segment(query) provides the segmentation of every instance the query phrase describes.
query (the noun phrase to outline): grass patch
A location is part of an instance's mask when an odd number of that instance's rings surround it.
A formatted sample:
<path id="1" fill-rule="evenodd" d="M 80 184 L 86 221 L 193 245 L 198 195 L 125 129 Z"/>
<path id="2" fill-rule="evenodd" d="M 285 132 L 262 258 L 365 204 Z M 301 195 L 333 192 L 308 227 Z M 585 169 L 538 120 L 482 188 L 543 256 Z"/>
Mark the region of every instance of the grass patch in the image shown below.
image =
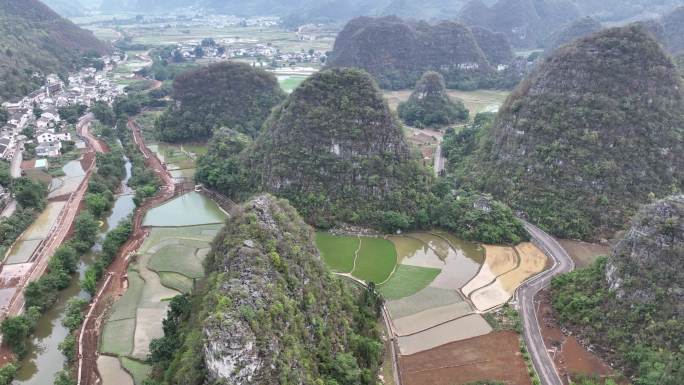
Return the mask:
<path id="1" fill-rule="evenodd" d="M 150 260 L 148 267 L 152 270 L 159 272 L 173 272 L 182 274 L 190 278 L 199 278 L 204 276 L 204 270 L 202 264 L 202 258 L 197 255 L 198 251 L 198 244 L 192 245 L 184 244 L 185 242 L 181 239 L 181 244 L 175 245 L 169 245 L 161 249 L 155 253 Z M 209 248 L 210 244 L 203 244 L 204 248 Z"/>
<path id="2" fill-rule="evenodd" d="M 354 276 L 367 282 L 381 283 L 388 279 L 394 269 L 397 260 L 396 251 L 393 243 L 385 239 L 377 238 L 362 237 L 360 248 L 354 269 L 352 273 Z"/>
<path id="3" fill-rule="evenodd" d="M 128 270 L 128 288 L 123 296 L 113 304 L 113 311 L 108 320 L 108 324 L 114 321 L 136 318 L 136 312 L 141 299 L 144 286 L 144 282 L 137 272 L 133 270 Z"/>
<path id="4" fill-rule="evenodd" d="M 114 321 L 110 321 L 105 324 L 102 334 L 100 344 L 100 353 L 109 354 L 120 356 L 129 354 L 133 351 L 136 320 L 137 319 L 133 318 Z"/>
<path id="5" fill-rule="evenodd" d="M 121 364 L 124 369 L 132 376 L 136 385 L 142 385 L 144 380 L 150 377 L 153 368 L 149 365 L 133 359 L 126 357 L 121 357 Z"/>
<path id="6" fill-rule="evenodd" d="M 298 86 L 304 82 L 308 78 L 305 76 L 301 76 L 294 75 L 290 76 L 284 77 L 278 82 L 282 90 L 288 93 L 293 92 Z"/>
<path id="7" fill-rule="evenodd" d="M 159 272 L 160 280 L 161 284 L 168 288 L 178 291 L 182 293 L 186 294 L 191 292 L 193 288 L 193 280 L 181 274 L 173 272 Z"/>
<path id="8" fill-rule="evenodd" d="M 441 269 L 420 267 L 405 265 L 398 265 L 392 277 L 384 284 L 379 287 L 379 290 L 387 300 L 394 300 L 404 298 L 412 295 L 427 287 L 437 276 L 441 271 Z"/>
<path id="9" fill-rule="evenodd" d="M 354 262 L 355 254 L 359 244 L 359 238 L 355 237 L 351 237 L 335 236 L 328 233 L 320 232 L 316 234 L 315 241 L 323 259 L 329 268 L 334 271 L 348 273 L 352 271 Z"/>

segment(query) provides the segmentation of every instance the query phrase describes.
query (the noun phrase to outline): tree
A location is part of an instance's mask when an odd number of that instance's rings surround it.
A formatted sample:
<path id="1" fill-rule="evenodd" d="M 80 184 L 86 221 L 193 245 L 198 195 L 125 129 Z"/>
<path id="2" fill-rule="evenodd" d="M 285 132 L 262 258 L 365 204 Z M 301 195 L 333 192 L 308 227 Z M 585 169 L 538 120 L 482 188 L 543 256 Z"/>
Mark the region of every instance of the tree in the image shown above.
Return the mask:
<path id="1" fill-rule="evenodd" d="M 0 385 L 11 385 L 16 375 L 17 369 L 18 369 L 16 365 L 10 363 L 0 368 Z"/>
<path id="2" fill-rule="evenodd" d="M 102 123 L 109 126 L 113 126 L 116 122 L 116 117 L 112 108 L 107 104 L 103 102 L 96 102 L 90 109 L 96 118 Z"/>
<path id="3" fill-rule="evenodd" d="M 88 193 L 85 198 L 86 206 L 93 216 L 99 217 L 109 209 L 110 203 L 104 196 L 103 194 L 98 194 Z"/>
<path id="4" fill-rule="evenodd" d="M 38 181 L 34 181 L 26 177 L 22 177 L 17 179 L 16 178 L 13 188 L 14 195 L 17 201 L 22 207 L 42 209 L 45 204 L 45 197 L 47 194 L 47 186 L 43 183 Z"/>
<path id="5" fill-rule="evenodd" d="M 3 342 L 8 344 L 13 351 L 20 357 L 26 353 L 26 339 L 30 331 L 30 326 L 27 320 L 24 316 L 18 316 L 14 317 L 7 317 L 0 325 L 0 331 L 2 331 L 3 338 Z"/>
<path id="6" fill-rule="evenodd" d="M 2 126 L 9 120 L 10 116 L 9 112 L 5 107 L 1 106 L 0 107 L 0 127 Z"/>

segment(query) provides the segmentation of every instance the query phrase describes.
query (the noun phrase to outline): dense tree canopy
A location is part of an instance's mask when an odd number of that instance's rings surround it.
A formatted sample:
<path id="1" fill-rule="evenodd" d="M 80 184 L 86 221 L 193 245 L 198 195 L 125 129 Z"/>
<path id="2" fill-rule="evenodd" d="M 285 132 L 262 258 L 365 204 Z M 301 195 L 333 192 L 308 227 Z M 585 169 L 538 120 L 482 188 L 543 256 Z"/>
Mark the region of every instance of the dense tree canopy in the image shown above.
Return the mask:
<path id="1" fill-rule="evenodd" d="M 172 142 L 177 141 L 200 140 L 210 138 L 215 130 L 222 127 L 228 127 L 251 136 L 256 136 L 273 108 L 283 100 L 285 96 L 274 75 L 243 63 L 229 62 L 222 62 L 187 71 L 177 76 L 174 82 L 173 96 L 176 102 L 155 123 L 161 139 Z"/>
<path id="2" fill-rule="evenodd" d="M 409 125 L 416 127 L 440 127 L 464 121 L 468 119 L 469 112 L 461 100 L 453 101 L 446 92 L 445 84 L 442 75 L 436 72 L 431 71 L 425 73 L 416 86 L 408 101 L 400 104 L 398 110 L 400 118 Z"/>

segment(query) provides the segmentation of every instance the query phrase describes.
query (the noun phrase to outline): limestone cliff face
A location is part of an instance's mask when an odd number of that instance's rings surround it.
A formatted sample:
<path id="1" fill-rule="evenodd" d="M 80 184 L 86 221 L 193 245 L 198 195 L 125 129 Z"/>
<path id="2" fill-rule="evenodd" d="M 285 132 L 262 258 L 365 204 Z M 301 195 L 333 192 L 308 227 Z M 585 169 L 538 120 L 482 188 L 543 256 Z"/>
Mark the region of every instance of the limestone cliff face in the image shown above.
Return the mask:
<path id="1" fill-rule="evenodd" d="M 358 305 L 357 291 L 329 273 L 320 258 L 313 241 L 314 231 L 303 222 L 293 207 L 286 202 L 269 195 L 259 195 L 243 205 L 217 237 L 207 264 L 212 274 L 203 302 L 208 317 L 202 321 L 203 351 L 203 363 L 206 368 L 205 382 L 238 385 L 257 385 L 287 382 L 305 385 L 311 385 L 347 374 L 354 384 L 368 384 L 360 378 L 362 370 L 368 370 L 369 378 L 374 379 L 382 349 L 374 318 L 370 318 L 371 325 L 360 325 L 365 309 Z M 368 367 L 354 349 L 363 345 L 364 341 L 378 349 L 369 353 L 374 366 Z M 335 362 L 343 358 L 350 373 L 337 374 Z"/>
<path id="2" fill-rule="evenodd" d="M 680 80 L 673 63 L 651 35 L 637 25 L 603 31 L 560 48 L 513 92 L 502 108 L 489 136 L 486 160 L 479 159 L 473 168 L 484 170 L 477 179 L 484 180 L 485 188 L 515 208 L 525 211 L 532 219 L 560 237 L 589 238 L 621 229 L 640 205 L 648 201 L 650 195 L 665 196 L 684 184 L 684 160 L 679 154 L 684 153 L 684 105 Z"/>
<path id="3" fill-rule="evenodd" d="M 606 278 L 611 290 L 615 292 L 619 299 L 636 304 L 647 304 L 659 301 L 661 307 L 671 309 L 679 318 L 684 317 L 684 194 L 669 197 L 642 208 L 633 220 L 629 230 L 613 251 L 606 268 Z"/>
<path id="4" fill-rule="evenodd" d="M 431 25 L 424 22 L 416 23 L 407 22 L 395 17 L 372 18 L 362 17 L 350 21 L 337 37 L 334 48 L 329 58 L 329 67 L 353 67 L 363 69 L 373 75 L 382 88 L 404 88 L 413 86 L 426 70 L 435 70 L 441 72 L 447 79 L 448 83 L 451 78 L 454 82 L 465 79 L 478 79 L 492 72 L 492 68 L 469 28 L 461 24 L 452 22 L 442 22 L 436 25 Z"/>

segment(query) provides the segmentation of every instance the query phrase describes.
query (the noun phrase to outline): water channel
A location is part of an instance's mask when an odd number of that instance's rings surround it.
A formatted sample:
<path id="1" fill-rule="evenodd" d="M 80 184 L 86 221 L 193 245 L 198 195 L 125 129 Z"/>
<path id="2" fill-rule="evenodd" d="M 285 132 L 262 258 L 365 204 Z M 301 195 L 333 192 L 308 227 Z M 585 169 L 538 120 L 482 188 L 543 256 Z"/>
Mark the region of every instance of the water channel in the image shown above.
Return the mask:
<path id="1" fill-rule="evenodd" d="M 65 314 L 65 308 L 69 300 L 74 297 L 89 299 L 89 294 L 81 289 L 79 283 L 88 267 L 94 262 L 92 252 L 82 256 L 79 266 L 79 275 L 73 277 L 71 285 L 60 293 L 57 301 L 46 314 L 41 317 L 29 345 L 29 353 L 20 363 L 20 368 L 13 384 L 20 385 L 44 385 L 53 383 L 55 375 L 63 369 L 65 364 L 65 358 L 57 346 L 68 336 L 68 329 L 61 324 Z M 131 176 L 132 166 L 128 158 L 125 158 L 126 175 L 121 187 L 121 193 L 117 198 L 111 212 L 102 227 L 98 242 L 93 247 L 94 252 L 101 247 L 101 242 L 109 231 L 114 228 L 134 211 L 133 194 L 127 183 Z"/>

